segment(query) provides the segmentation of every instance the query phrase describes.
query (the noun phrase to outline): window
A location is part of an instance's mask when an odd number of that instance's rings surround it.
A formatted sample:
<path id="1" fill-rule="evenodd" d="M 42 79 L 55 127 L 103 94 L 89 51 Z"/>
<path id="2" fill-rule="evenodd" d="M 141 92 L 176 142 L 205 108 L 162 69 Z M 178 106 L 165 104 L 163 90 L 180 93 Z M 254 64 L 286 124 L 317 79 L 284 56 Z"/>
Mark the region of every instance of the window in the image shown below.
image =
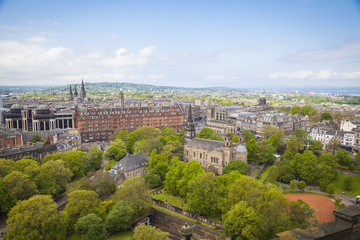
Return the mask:
<path id="1" fill-rule="evenodd" d="M 193 154 L 193 157 L 197 156 L 196 155 L 195 151 Z"/>
<path id="2" fill-rule="evenodd" d="M 200 153 L 200 158 L 202 158 L 202 153 Z"/>

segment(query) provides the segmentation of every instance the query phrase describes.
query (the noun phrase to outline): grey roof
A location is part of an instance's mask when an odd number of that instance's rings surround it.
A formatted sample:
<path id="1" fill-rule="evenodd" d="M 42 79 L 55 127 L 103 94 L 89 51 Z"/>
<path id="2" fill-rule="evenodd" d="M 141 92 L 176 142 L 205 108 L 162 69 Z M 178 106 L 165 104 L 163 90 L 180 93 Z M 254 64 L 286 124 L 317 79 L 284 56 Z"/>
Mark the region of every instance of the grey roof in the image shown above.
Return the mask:
<path id="1" fill-rule="evenodd" d="M 247 150 L 245 146 L 239 144 L 236 148 L 236 151 L 239 152 L 247 152 Z"/>
<path id="2" fill-rule="evenodd" d="M 23 135 L 24 142 L 30 142 L 33 136 L 34 135 L 36 134 L 40 136 L 40 138 L 44 138 L 45 139 L 51 136 L 55 136 L 56 134 L 56 132 L 54 131 L 40 131 L 38 132 L 25 132 Z"/>
<path id="3" fill-rule="evenodd" d="M 36 109 L 39 110 L 50 110 L 49 106 L 47 104 L 43 104 L 41 105 Z"/>
<path id="4" fill-rule="evenodd" d="M 149 155 L 147 154 L 145 154 L 139 151 L 138 153 L 132 155 L 128 155 L 122 159 L 110 168 L 118 171 L 125 172 L 133 170 L 138 168 L 145 167 L 147 162 L 148 162 Z"/>
<path id="5" fill-rule="evenodd" d="M 17 104 L 13 104 L 10 109 L 15 110 L 21 110 L 22 109 L 21 105 Z"/>
<path id="6" fill-rule="evenodd" d="M 216 149 L 221 151 L 224 146 L 224 142 L 222 141 L 210 140 L 208 139 L 194 138 L 186 144 L 188 146 L 192 148 L 204 149 L 209 150 Z"/>

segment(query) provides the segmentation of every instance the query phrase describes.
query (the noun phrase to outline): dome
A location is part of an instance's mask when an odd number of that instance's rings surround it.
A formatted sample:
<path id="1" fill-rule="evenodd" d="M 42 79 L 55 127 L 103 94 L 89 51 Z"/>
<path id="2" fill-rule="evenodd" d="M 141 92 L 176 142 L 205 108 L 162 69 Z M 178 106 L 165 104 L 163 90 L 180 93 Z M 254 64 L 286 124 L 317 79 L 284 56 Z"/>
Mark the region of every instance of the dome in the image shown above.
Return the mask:
<path id="1" fill-rule="evenodd" d="M 18 104 L 13 104 L 10 109 L 13 110 L 20 110 L 23 108 Z"/>
<path id="2" fill-rule="evenodd" d="M 37 110 L 50 110 L 49 106 L 45 104 L 43 104 L 39 106 Z"/>
<path id="3" fill-rule="evenodd" d="M 247 152 L 247 151 L 246 147 L 242 145 L 238 145 L 236 149 L 236 152 Z"/>

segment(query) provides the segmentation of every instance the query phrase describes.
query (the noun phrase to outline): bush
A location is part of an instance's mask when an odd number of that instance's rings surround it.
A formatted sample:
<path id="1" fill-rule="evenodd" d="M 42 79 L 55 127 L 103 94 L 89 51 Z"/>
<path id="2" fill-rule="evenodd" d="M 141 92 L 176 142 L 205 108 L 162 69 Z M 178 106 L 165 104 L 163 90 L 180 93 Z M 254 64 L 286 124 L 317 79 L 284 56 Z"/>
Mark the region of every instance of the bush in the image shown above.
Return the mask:
<path id="1" fill-rule="evenodd" d="M 334 194 L 335 192 L 335 188 L 333 184 L 329 184 L 326 189 L 326 192 L 330 194 Z"/>
<path id="2" fill-rule="evenodd" d="M 302 190 L 306 188 L 306 183 L 303 181 L 301 181 L 297 183 L 297 188 L 300 190 Z"/>

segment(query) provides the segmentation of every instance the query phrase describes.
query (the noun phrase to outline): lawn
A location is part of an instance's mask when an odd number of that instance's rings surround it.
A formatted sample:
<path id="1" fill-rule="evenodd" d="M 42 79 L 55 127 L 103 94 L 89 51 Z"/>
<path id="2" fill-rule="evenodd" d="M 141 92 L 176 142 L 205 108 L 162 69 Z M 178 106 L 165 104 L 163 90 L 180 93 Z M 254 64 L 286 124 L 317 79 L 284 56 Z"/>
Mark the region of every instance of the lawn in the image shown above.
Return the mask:
<path id="1" fill-rule="evenodd" d="M 132 237 L 133 233 L 130 231 L 127 231 L 123 232 L 119 232 L 115 234 L 108 238 L 108 240 L 128 240 L 132 239 Z"/>
<path id="2" fill-rule="evenodd" d="M 344 191 L 346 195 L 353 196 L 353 197 L 356 196 L 360 195 L 360 176 L 355 176 L 340 172 L 337 177 L 332 183 L 334 184 L 335 190 L 336 192 L 340 194 Z M 348 176 L 350 176 L 353 180 L 352 186 L 352 190 L 353 194 L 349 194 L 351 193 L 349 191 L 345 191 L 344 186 L 344 179 Z"/>
<path id="3" fill-rule="evenodd" d="M 258 176 L 257 181 L 261 182 L 262 183 L 265 181 L 268 175 L 269 171 L 268 172 L 269 168 L 270 167 L 266 167 L 265 171 L 264 171 Z"/>
<path id="4" fill-rule="evenodd" d="M 186 202 L 185 204 L 185 199 L 180 197 L 181 196 L 175 196 L 170 194 L 163 191 L 161 194 L 153 195 L 152 194 L 152 198 L 164 201 L 165 202 L 169 203 L 175 206 L 182 208 L 186 210 L 188 210 L 188 207 Z"/>

